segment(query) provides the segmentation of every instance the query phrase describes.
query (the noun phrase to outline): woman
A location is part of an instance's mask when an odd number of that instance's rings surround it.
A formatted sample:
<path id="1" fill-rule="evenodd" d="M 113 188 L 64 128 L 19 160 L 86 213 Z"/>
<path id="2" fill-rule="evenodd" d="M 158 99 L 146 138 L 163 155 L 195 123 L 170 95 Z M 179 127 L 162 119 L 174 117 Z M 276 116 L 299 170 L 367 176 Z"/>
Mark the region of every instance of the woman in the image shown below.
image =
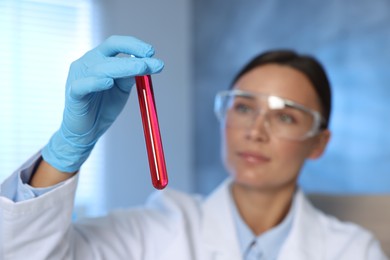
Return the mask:
<path id="1" fill-rule="evenodd" d="M 114 36 L 72 64 L 67 83 L 66 100 L 62 125 L 43 149 L 2 184 L 1 195 L 1 259 L 24 259 L 27 254 L 32 259 L 268 259 L 386 259 L 378 243 L 371 234 L 356 225 L 343 223 L 320 212 L 311 206 L 297 186 L 296 181 L 304 161 L 308 158 L 315 159 L 322 154 L 331 135 L 327 127 L 330 113 L 330 90 L 326 75 L 316 60 L 290 52 L 271 52 L 257 57 L 244 68 L 235 79 L 230 90 L 217 94 L 215 110 L 221 121 L 223 142 L 222 152 L 225 165 L 230 177 L 208 197 L 204 199 L 168 189 L 153 194 L 144 208 L 118 211 L 101 218 L 88 220 L 82 223 L 71 224 L 71 213 L 77 182 L 77 172 L 98 139 L 117 117 L 127 100 L 135 75 L 158 73 L 163 67 L 163 62 L 150 57 L 154 54 L 151 46 L 131 37 Z M 116 58 L 118 52 L 136 56 L 131 58 Z"/>

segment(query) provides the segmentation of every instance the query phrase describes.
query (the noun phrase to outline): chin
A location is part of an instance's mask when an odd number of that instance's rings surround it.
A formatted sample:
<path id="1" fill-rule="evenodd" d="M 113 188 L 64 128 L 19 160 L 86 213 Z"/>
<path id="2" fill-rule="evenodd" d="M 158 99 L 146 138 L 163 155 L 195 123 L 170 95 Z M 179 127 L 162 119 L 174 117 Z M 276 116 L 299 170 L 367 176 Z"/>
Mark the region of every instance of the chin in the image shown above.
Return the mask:
<path id="1" fill-rule="evenodd" d="M 244 171 L 235 171 L 231 176 L 233 179 L 234 183 L 235 183 L 241 186 L 251 187 L 256 188 L 260 188 L 266 186 L 269 181 L 264 173 L 260 171 L 250 170 L 246 170 Z"/>

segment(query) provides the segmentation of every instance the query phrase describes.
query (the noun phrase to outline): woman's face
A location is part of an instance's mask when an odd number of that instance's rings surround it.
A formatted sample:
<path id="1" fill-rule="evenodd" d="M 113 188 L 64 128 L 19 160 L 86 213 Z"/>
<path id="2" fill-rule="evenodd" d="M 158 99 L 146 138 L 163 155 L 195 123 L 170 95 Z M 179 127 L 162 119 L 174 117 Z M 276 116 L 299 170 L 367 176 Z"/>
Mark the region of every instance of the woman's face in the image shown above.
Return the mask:
<path id="1" fill-rule="evenodd" d="M 301 141 L 294 141 L 278 138 L 267 132 L 263 123 L 256 123 L 250 128 L 235 128 L 223 127 L 222 154 L 224 163 L 228 171 L 233 178 L 235 183 L 249 188 L 262 189 L 262 190 L 269 189 L 273 190 L 285 187 L 295 187 L 297 178 L 301 168 L 306 158 L 316 158 L 320 156 L 324 149 L 329 138 L 329 131 L 324 131 L 317 135 L 308 139 Z M 235 84 L 234 89 L 278 96 L 287 99 L 294 101 L 313 110 L 321 111 L 319 100 L 311 83 L 303 73 L 290 67 L 273 64 L 268 64 L 253 69 L 242 76 Z"/>

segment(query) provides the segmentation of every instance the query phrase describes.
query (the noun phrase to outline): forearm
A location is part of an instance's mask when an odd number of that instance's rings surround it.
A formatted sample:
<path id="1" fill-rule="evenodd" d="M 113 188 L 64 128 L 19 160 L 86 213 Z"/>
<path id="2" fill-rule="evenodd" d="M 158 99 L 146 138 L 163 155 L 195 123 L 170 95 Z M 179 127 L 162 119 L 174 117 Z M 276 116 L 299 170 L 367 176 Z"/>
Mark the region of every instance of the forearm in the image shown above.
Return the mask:
<path id="1" fill-rule="evenodd" d="M 29 184 L 33 187 L 38 188 L 50 187 L 66 180 L 72 177 L 76 173 L 68 173 L 62 172 L 53 167 L 44 160 L 41 160 L 35 171 L 32 176 Z"/>

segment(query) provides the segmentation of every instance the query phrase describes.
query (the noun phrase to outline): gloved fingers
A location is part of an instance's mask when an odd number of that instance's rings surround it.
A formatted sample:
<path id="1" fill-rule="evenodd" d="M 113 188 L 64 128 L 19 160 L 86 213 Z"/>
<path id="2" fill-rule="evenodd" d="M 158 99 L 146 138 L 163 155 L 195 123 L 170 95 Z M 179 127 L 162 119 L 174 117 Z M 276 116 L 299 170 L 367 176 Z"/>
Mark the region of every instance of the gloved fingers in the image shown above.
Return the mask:
<path id="1" fill-rule="evenodd" d="M 113 58 L 105 59 L 104 61 L 89 67 L 86 72 L 88 76 L 93 76 L 101 78 L 104 77 L 109 77 L 115 79 L 130 77 L 134 76 L 139 75 L 151 74 L 160 72 L 164 68 L 164 63 L 160 60 L 153 58 L 132 58 Z"/>
<path id="2" fill-rule="evenodd" d="M 128 36 L 120 36 L 116 35 L 108 38 L 100 45 L 94 49 L 106 56 L 112 57 L 120 53 L 124 53 L 129 55 L 133 55 L 137 57 L 150 57 L 154 55 L 154 50 L 152 46 L 134 37 Z"/>
<path id="3" fill-rule="evenodd" d="M 135 81 L 134 77 L 127 77 L 129 78 L 124 78 L 116 79 L 115 81 L 115 85 L 122 91 L 126 93 L 128 93 L 130 92 L 133 85 L 134 85 Z"/>
<path id="4" fill-rule="evenodd" d="M 86 77 L 88 78 L 84 78 L 76 80 L 70 83 L 69 90 L 70 97 L 76 99 L 80 99 L 86 95 L 95 92 L 97 92 L 109 89 L 114 85 L 114 80 L 111 78 L 104 78 L 90 77 Z"/>

